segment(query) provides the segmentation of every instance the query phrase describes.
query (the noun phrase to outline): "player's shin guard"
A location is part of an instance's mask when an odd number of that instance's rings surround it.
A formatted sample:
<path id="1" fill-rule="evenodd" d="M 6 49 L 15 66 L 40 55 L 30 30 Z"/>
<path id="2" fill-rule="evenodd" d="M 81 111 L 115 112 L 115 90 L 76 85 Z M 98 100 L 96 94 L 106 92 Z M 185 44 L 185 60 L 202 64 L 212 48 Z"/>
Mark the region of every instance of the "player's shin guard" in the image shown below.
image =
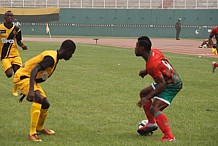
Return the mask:
<path id="1" fill-rule="evenodd" d="M 155 116 L 154 114 L 157 124 L 161 130 L 164 134 L 164 136 L 171 138 L 175 138 L 174 137 L 170 129 L 169 125 L 168 120 L 165 114 L 160 111 L 156 113 L 155 112 Z"/>
<path id="2" fill-rule="evenodd" d="M 151 99 L 150 102 L 145 103 L 143 106 L 143 108 L 148 120 L 148 122 L 154 124 L 152 123 L 156 123 L 155 120 L 154 116 L 151 114 L 150 109 L 152 103 Z"/>
<path id="3" fill-rule="evenodd" d="M 32 103 L 31 112 L 31 121 L 30 130 L 29 134 L 31 135 L 36 134 L 36 128 L 39 120 L 41 107 L 41 104 L 34 102 Z"/>
<path id="4" fill-rule="evenodd" d="M 44 128 L 44 123 L 48 113 L 48 109 L 41 109 L 41 111 L 38 123 L 36 130 L 37 128 L 37 131 L 42 131 Z"/>

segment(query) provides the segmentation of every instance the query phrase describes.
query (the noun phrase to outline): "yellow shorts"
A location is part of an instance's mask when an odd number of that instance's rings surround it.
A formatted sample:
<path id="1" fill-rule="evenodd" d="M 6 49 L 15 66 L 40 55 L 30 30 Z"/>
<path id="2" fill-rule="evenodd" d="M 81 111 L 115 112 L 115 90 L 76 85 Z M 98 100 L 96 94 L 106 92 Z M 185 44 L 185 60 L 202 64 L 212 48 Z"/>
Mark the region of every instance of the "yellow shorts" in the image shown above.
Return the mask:
<path id="1" fill-rule="evenodd" d="M 2 61 L 2 65 L 4 72 L 8 69 L 12 67 L 13 63 L 14 64 L 21 66 L 22 66 L 22 60 L 20 56 L 16 56 L 18 57 L 8 58 L 7 58 L 0 60 Z"/>
<path id="2" fill-rule="evenodd" d="M 23 94 L 28 95 L 29 89 L 30 78 L 27 78 L 20 80 L 20 76 L 19 76 L 15 74 L 14 79 L 14 86 L 15 84 L 18 88 L 19 89 L 20 89 Z M 39 83 L 34 82 L 34 91 L 38 91 L 37 90 L 39 91 L 41 96 L 45 98 L 46 98 L 46 94 L 45 93 L 41 87 Z"/>

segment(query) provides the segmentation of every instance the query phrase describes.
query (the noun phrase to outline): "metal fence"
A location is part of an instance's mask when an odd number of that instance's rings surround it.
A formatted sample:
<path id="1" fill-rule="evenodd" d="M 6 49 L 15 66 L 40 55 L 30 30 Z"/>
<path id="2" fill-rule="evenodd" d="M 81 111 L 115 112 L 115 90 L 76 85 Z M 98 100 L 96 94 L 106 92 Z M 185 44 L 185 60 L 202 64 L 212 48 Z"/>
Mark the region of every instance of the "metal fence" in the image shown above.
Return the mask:
<path id="1" fill-rule="evenodd" d="M 32 7 L 30 8 L 39 7 L 51 7 L 70 8 L 87 8 L 108 9 L 218 9 L 218 0 L 0 0 L 0 7 Z"/>

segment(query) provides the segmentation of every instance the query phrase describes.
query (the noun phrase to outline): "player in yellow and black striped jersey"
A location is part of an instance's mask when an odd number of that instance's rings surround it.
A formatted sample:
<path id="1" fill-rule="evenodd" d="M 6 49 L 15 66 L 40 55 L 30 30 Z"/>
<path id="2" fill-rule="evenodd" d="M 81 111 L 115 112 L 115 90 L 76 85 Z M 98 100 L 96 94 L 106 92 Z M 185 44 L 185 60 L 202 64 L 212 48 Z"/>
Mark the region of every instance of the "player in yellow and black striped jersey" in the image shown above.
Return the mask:
<path id="1" fill-rule="evenodd" d="M 49 130 L 44 128 L 44 124 L 46 117 L 48 113 L 48 109 L 50 105 L 48 101 L 44 92 L 39 83 L 46 81 L 52 74 L 54 71 L 59 60 L 60 59 L 69 60 L 72 56 L 74 53 L 76 49 L 76 47 L 75 43 L 71 40 L 65 40 L 62 44 L 59 50 L 55 51 L 53 50 L 49 51 L 45 51 L 33 58 L 25 62 L 21 68 L 17 70 L 17 71 L 14 76 L 14 85 L 16 85 L 21 91 L 24 95 L 27 95 L 27 100 L 32 102 L 31 111 L 31 126 L 29 134 L 28 139 L 34 141 L 40 141 L 42 140 L 38 137 L 37 132 L 41 132 L 49 135 L 53 135 L 55 133 L 53 130 Z M 20 101 L 24 100 L 21 97 Z"/>
<path id="2" fill-rule="evenodd" d="M 0 24 L 0 48 L 1 58 L 3 70 L 8 78 L 9 78 L 20 68 L 22 64 L 22 60 L 18 51 L 18 49 L 17 45 L 21 47 L 23 50 L 27 50 L 27 46 L 24 45 L 21 40 L 22 40 L 21 32 L 20 28 L 19 28 L 13 24 L 13 15 L 12 11 L 7 11 L 4 16 L 5 22 L 5 23 Z M 18 94 L 15 86 L 14 89 L 13 93 L 16 97 Z"/>

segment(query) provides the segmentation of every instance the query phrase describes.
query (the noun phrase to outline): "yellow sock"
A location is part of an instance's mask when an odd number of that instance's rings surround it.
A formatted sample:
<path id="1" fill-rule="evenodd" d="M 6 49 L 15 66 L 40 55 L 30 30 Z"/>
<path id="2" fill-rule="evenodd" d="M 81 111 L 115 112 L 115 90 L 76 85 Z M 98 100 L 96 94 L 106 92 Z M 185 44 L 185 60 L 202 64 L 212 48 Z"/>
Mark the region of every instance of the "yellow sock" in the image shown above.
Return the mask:
<path id="1" fill-rule="evenodd" d="M 18 89 L 17 85 L 14 84 L 13 89 L 13 94 L 14 96 L 18 96 Z"/>
<path id="2" fill-rule="evenodd" d="M 44 123 L 48 113 L 48 109 L 41 109 L 41 111 L 39 119 L 38 124 L 36 129 L 39 131 L 42 131 L 44 128 Z"/>
<path id="3" fill-rule="evenodd" d="M 31 135 L 36 133 L 36 129 L 39 119 L 41 107 L 41 104 L 34 102 L 32 103 L 31 112 L 31 120 L 30 133 L 29 134 Z"/>

